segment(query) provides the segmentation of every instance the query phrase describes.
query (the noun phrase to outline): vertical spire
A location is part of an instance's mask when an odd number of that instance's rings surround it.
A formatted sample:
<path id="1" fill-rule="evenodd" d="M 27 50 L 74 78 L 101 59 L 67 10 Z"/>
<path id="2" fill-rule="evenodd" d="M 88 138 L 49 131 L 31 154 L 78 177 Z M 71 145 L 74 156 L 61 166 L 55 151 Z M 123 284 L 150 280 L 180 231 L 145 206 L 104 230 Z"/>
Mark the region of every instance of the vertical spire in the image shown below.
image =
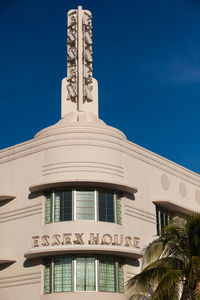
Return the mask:
<path id="1" fill-rule="evenodd" d="M 84 84 L 83 77 L 83 51 L 84 53 L 83 44 L 84 44 L 83 39 L 83 14 L 82 7 L 80 6 L 78 6 L 77 20 L 78 34 L 77 32 L 78 39 L 77 37 L 78 47 L 78 70 L 77 74 L 78 78 L 78 94 L 77 109 L 78 111 L 82 111 L 83 107 L 83 82 Z"/>
<path id="2" fill-rule="evenodd" d="M 85 112 L 90 112 L 98 116 L 98 91 L 97 82 L 92 76 L 92 16 L 90 11 L 86 10 L 82 10 L 80 5 L 77 10 L 70 10 L 68 13 L 67 40 L 67 78 L 64 78 L 62 82 L 62 117 L 66 114 L 74 111 Z"/>

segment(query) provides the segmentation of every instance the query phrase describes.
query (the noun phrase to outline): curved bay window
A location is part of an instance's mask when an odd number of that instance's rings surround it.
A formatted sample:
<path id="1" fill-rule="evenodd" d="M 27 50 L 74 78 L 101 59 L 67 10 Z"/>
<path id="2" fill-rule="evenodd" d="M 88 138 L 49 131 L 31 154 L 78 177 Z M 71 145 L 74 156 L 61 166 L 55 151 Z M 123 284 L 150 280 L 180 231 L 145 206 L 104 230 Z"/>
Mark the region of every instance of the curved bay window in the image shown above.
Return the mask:
<path id="1" fill-rule="evenodd" d="M 124 289 L 123 270 L 123 262 L 121 258 L 110 256 L 64 256 L 57 256 L 45 260 L 44 271 L 44 294 L 62 292 L 89 291 L 116 292 L 123 293 Z"/>
<path id="2" fill-rule="evenodd" d="M 92 220 L 108 222 L 116 223 L 121 224 L 121 199 L 119 194 L 113 192 L 92 190 L 81 190 L 75 189 L 77 190 L 53 191 L 46 193 L 45 214 L 45 223 L 47 224 L 53 222 L 67 221 L 76 220 Z"/>

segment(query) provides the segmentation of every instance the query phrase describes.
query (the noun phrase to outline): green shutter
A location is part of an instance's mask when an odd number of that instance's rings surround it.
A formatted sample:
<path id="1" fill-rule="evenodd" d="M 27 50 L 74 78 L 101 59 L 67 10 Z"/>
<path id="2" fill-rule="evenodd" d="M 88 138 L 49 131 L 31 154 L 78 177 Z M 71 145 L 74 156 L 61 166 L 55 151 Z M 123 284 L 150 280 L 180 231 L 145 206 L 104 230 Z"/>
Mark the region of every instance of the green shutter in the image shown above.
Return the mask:
<path id="1" fill-rule="evenodd" d="M 45 209 L 45 224 L 51 223 L 52 221 L 52 193 L 48 193 L 46 194 Z"/>
<path id="2" fill-rule="evenodd" d="M 60 220 L 60 194 L 62 193 L 58 192 L 55 192 L 54 207 L 54 222 L 59 222 Z"/>
<path id="3" fill-rule="evenodd" d="M 115 266 L 115 259 L 112 257 L 101 257 L 99 263 L 99 289 L 100 291 L 111 292 L 115 292 L 116 290 L 116 285 Z"/>
<path id="4" fill-rule="evenodd" d="M 120 262 L 118 266 L 118 269 L 119 267 L 118 272 L 119 287 L 119 292 L 122 293 L 124 292 L 124 286 L 123 271 L 123 266 Z"/>
<path id="5" fill-rule="evenodd" d="M 44 293 L 46 294 L 51 293 L 51 268 L 50 261 L 47 261 L 44 268 Z"/>
<path id="6" fill-rule="evenodd" d="M 117 194 L 116 204 L 117 216 L 117 223 L 121 225 L 122 223 L 122 219 L 121 204 L 121 199 L 119 195 Z"/>

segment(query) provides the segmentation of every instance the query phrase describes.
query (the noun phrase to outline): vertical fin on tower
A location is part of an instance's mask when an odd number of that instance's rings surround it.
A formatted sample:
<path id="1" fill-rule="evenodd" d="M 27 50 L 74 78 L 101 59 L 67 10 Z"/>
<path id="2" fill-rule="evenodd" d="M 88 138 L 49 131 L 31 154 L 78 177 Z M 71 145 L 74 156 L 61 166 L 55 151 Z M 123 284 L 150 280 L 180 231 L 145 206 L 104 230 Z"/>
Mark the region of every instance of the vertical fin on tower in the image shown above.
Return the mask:
<path id="1" fill-rule="evenodd" d="M 92 16 L 90 11 L 86 10 L 82 10 L 80 5 L 77 10 L 70 10 L 68 13 L 67 36 L 67 78 L 62 79 L 62 97 L 61 118 L 68 113 L 75 111 L 84 112 L 90 112 L 98 116 L 98 85 L 96 79 L 92 78 L 92 31 Z"/>

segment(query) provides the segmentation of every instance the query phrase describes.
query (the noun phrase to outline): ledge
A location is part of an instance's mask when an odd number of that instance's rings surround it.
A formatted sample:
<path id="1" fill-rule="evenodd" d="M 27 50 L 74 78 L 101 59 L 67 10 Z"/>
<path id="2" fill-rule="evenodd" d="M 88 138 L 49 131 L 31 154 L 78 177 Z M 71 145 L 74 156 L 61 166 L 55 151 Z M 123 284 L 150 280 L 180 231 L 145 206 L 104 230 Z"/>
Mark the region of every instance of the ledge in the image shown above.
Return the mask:
<path id="1" fill-rule="evenodd" d="M 86 246 L 82 245 L 80 246 L 76 245 L 78 246 L 59 246 L 55 248 L 56 247 L 41 247 L 33 248 L 24 254 L 24 257 L 28 259 L 49 256 L 65 254 L 72 254 L 76 253 L 83 254 L 93 254 L 91 253 L 98 254 L 115 255 L 137 259 L 142 257 L 142 253 L 141 249 L 125 247 L 115 246 L 107 246 L 103 245 L 99 246 L 100 245 Z"/>
<path id="2" fill-rule="evenodd" d="M 187 215 L 189 215 L 195 212 L 193 209 L 181 206 L 177 204 L 172 201 L 168 200 L 154 200 L 153 203 L 156 204 L 157 204 L 162 207 L 166 209 L 180 213 Z"/>
<path id="3" fill-rule="evenodd" d="M 16 195 L 10 194 L 0 194 L 0 202 L 3 201 L 10 200 L 14 200 L 12 199 L 16 198 Z"/>
<path id="4" fill-rule="evenodd" d="M 0 265 L 3 264 L 9 263 L 13 263 L 17 261 L 16 260 L 9 258 L 0 258 Z"/>
<path id="5" fill-rule="evenodd" d="M 86 187 L 91 186 L 89 187 L 104 188 L 111 189 L 122 192 L 133 194 L 137 192 L 137 189 L 134 187 L 120 182 L 104 181 L 100 181 L 94 180 L 96 181 L 86 180 L 81 180 L 73 179 L 75 180 L 67 181 L 55 181 L 43 182 L 33 185 L 29 187 L 30 192 L 36 192 L 54 188 L 63 187 L 78 187 L 76 186 L 83 187 L 81 186 Z"/>

